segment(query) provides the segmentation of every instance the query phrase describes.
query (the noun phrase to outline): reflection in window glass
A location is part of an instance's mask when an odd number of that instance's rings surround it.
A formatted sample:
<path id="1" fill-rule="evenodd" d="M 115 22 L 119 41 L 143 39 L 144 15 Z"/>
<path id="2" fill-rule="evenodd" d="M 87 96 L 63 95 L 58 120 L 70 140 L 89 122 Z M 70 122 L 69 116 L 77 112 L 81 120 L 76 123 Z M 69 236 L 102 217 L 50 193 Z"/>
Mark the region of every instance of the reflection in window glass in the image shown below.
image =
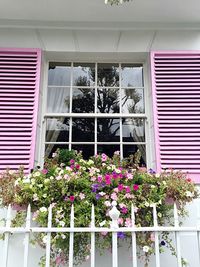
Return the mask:
<path id="1" fill-rule="evenodd" d="M 122 75 L 121 81 L 122 87 L 143 87 L 143 70 L 142 66 L 136 66 L 126 65 L 122 65 L 122 72 L 121 77 Z"/>
<path id="2" fill-rule="evenodd" d="M 97 141 L 100 142 L 119 142 L 120 140 L 120 120 L 117 118 L 100 118 L 102 119 L 97 119 Z"/>
<path id="3" fill-rule="evenodd" d="M 122 89 L 122 112 L 125 113 L 144 113 L 144 90 L 142 89 Z"/>
<path id="4" fill-rule="evenodd" d="M 45 147 L 45 157 L 49 157 L 48 158 L 52 157 L 53 153 L 55 153 L 57 149 L 69 149 L 69 148 L 68 144 L 58 144 L 54 143 L 56 144 L 46 144 Z"/>
<path id="5" fill-rule="evenodd" d="M 60 86 L 70 86 L 71 80 L 71 68 L 70 64 L 66 63 L 55 63 L 51 62 L 49 65 L 48 78 L 48 84 L 49 86 L 53 85 Z"/>
<path id="6" fill-rule="evenodd" d="M 80 63 L 75 63 L 73 69 L 73 85 L 76 86 L 94 86 L 95 82 L 95 66 L 94 64 Z"/>
<path id="7" fill-rule="evenodd" d="M 98 145 L 97 148 L 97 153 L 100 154 L 104 153 L 110 157 L 112 157 L 114 153 L 114 152 L 119 151 L 120 151 L 120 146 L 118 145 Z"/>
<path id="8" fill-rule="evenodd" d="M 123 142 L 145 142 L 145 130 L 144 121 L 143 119 L 123 118 L 122 121 L 122 126 Z"/>
<path id="9" fill-rule="evenodd" d="M 141 155 L 140 164 L 138 165 L 142 166 L 146 166 L 146 149 L 145 145 L 136 145 L 133 144 L 129 145 L 123 145 L 123 157 L 129 157 L 130 155 L 134 155 L 139 149 L 139 151 Z"/>
<path id="10" fill-rule="evenodd" d="M 97 72 L 98 78 L 98 83 L 97 81 L 98 86 L 103 87 L 118 87 L 119 85 L 119 65 L 117 64 L 98 64 L 98 74 Z"/>
<path id="11" fill-rule="evenodd" d="M 90 157 L 94 155 L 94 145 L 88 145 L 84 144 L 86 145 L 82 144 L 84 145 L 72 145 L 72 148 L 73 150 L 82 151 L 82 154 L 84 159 L 88 159 Z"/>
<path id="12" fill-rule="evenodd" d="M 75 142 L 90 142 L 94 141 L 94 119 L 88 118 L 73 118 L 72 123 L 72 141 Z"/>
<path id="13" fill-rule="evenodd" d="M 106 89 L 100 88 L 98 89 L 97 90 L 97 112 L 104 113 L 119 113 L 120 109 L 120 102 L 119 89 L 111 89 L 113 88 Z"/>
<path id="14" fill-rule="evenodd" d="M 69 140 L 69 120 L 68 118 L 64 118 L 60 117 L 62 118 L 47 119 L 46 126 L 46 142 L 68 142 Z"/>
<path id="15" fill-rule="evenodd" d="M 93 89 L 73 89 L 73 93 L 72 108 L 72 112 L 79 113 L 92 113 L 94 112 L 95 90 Z"/>
<path id="16" fill-rule="evenodd" d="M 51 88 L 53 87 L 49 88 L 48 87 L 47 105 L 47 113 L 68 113 L 70 109 L 70 88 Z"/>

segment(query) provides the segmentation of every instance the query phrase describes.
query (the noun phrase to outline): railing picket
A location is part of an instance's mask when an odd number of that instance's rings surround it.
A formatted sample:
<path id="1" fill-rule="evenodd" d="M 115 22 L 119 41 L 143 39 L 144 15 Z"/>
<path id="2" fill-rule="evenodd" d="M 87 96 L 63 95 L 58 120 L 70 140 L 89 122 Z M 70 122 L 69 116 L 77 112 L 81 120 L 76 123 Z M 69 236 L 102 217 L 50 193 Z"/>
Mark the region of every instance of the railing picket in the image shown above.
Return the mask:
<path id="1" fill-rule="evenodd" d="M 25 231 L 24 244 L 24 265 L 22 266 L 26 267 L 28 266 L 28 262 L 29 246 L 30 233 L 31 217 L 31 209 L 30 204 L 27 209 L 26 224 L 25 229 L 26 233 Z"/>
<path id="2" fill-rule="evenodd" d="M 112 233 L 112 267 L 118 267 L 118 246 L 117 233 L 119 232 L 115 231 L 119 228 L 118 224 L 118 220 L 120 213 L 117 209 L 116 207 L 118 202 L 114 201 L 112 203 L 112 208 L 109 213 L 110 218 L 112 219 L 111 223 L 111 227 L 114 231 Z"/>
<path id="3" fill-rule="evenodd" d="M 133 267 L 137 267 L 137 250 L 136 235 L 135 231 L 133 231 L 132 234 L 132 263 Z M 132 203 L 131 210 L 131 214 L 132 226 L 133 230 L 135 227 L 135 213 L 134 209 L 135 210 L 133 206 L 133 205 Z"/>
<path id="4" fill-rule="evenodd" d="M 8 249 L 9 243 L 10 231 L 9 233 L 8 229 L 7 230 L 8 231 L 5 231 L 4 247 L 3 262 L 3 266 L 1 267 L 7 267 L 8 259 Z M 11 224 L 11 205 L 9 205 L 7 210 L 6 219 L 6 223 L 5 228 L 7 228 L 9 228 L 10 228 Z"/>
<path id="5" fill-rule="evenodd" d="M 91 267 L 95 267 L 95 234 L 94 230 L 95 226 L 95 218 L 94 205 L 92 205 L 91 216 Z"/>
<path id="6" fill-rule="evenodd" d="M 176 247 L 177 257 L 177 261 L 178 267 L 182 267 L 181 252 L 180 238 L 180 234 L 179 231 L 175 231 L 175 237 Z M 177 229 L 179 226 L 178 212 L 176 204 L 176 202 L 174 205 L 174 225 Z"/>
<path id="7" fill-rule="evenodd" d="M 73 267 L 73 258 L 74 242 L 74 232 L 70 232 L 69 248 L 69 267 Z M 70 228 L 71 230 L 74 229 L 74 206 L 73 203 L 71 209 L 70 224 Z"/>
<path id="8" fill-rule="evenodd" d="M 160 262 L 159 247 L 159 236 L 157 231 L 155 231 L 155 251 L 156 263 L 156 267 L 160 267 Z M 156 204 L 154 204 L 153 207 L 153 215 L 154 227 L 157 228 L 158 228 L 157 212 L 156 208 Z"/>
<path id="9" fill-rule="evenodd" d="M 51 233 L 50 231 L 47 233 L 46 246 L 46 265 L 44 266 L 49 267 L 50 267 L 51 247 Z M 50 230 L 51 230 L 52 226 L 52 207 L 50 204 L 48 211 L 48 230 Z"/>

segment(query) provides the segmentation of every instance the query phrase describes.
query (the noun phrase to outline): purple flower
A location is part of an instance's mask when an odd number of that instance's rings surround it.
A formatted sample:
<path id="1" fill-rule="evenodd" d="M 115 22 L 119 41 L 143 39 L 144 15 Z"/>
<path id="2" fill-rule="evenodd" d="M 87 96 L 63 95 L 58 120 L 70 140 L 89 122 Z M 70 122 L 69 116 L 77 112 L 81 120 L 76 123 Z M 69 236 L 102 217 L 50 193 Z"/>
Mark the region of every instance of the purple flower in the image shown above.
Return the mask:
<path id="1" fill-rule="evenodd" d="M 117 235 L 118 238 L 123 239 L 125 238 L 125 233 L 123 232 L 118 232 Z"/>
<path id="2" fill-rule="evenodd" d="M 98 190 L 99 186 L 98 184 L 92 184 L 92 192 L 94 192 L 94 193 Z"/>
<path id="3" fill-rule="evenodd" d="M 100 194 L 96 194 L 96 198 L 97 200 L 101 198 L 101 195 Z"/>
<path id="4" fill-rule="evenodd" d="M 155 174 L 156 172 L 152 169 L 150 167 L 149 172 L 151 174 Z"/>

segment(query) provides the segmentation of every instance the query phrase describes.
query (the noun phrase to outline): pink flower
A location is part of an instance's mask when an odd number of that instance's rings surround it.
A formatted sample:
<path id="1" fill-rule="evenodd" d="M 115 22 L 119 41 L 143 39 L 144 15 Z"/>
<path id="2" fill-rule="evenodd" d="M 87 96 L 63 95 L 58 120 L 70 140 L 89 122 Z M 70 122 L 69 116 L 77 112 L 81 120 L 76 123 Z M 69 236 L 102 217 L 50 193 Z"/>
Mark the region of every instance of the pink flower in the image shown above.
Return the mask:
<path id="1" fill-rule="evenodd" d="M 75 162 L 75 160 L 73 159 L 70 160 L 70 165 L 73 165 Z"/>
<path id="2" fill-rule="evenodd" d="M 125 225 L 127 227 L 131 227 L 132 225 L 131 219 L 130 218 L 126 218 Z"/>
<path id="3" fill-rule="evenodd" d="M 106 207 L 110 207 L 111 205 L 110 201 L 105 201 L 104 204 Z"/>
<path id="4" fill-rule="evenodd" d="M 105 177 L 105 183 L 108 185 L 112 184 L 111 183 L 111 179 L 110 175 L 106 174 Z"/>
<path id="5" fill-rule="evenodd" d="M 127 173 L 126 177 L 127 177 L 128 180 L 132 180 L 133 179 L 133 175 L 131 173 Z"/>
<path id="6" fill-rule="evenodd" d="M 119 189 L 118 188 L 114 188 L 114 192 L 118 193 L 119 191 Z"/>
<path id="7" fill-rule="evenodd" d="M 59 256 L 57 256 L 56 259 L 56 265 L 60 265 L 58 266 L 63 265 L 64 265 L 64 261 L 63 257 Z"/>
<path id="8" fill-rule="evenodd" d="M 135 191 L 139 190 L 139 185 L 135 184 L 133 186 L 133 190 Z"/>
<path id="9" fill-rule="evenodd" d="M 75 198 L 74 196 L 70 196 L 70 198 L 69 196 L 70 202 L 74 202 Z"/>
<path id="10" fill-rule="evenodd" d="M 115 192 L 111 194 L 111 199 L 117 201 L 118 199 L 117 194 Z"/>
<path id="11" fill-rule="evenodd" d="M 92 176 L 90 180 L 93 182 L 96 181 L 96 177 L 94 176 Z"/>
<path id="12" fill-rule="evenodd" d="M 122 218 L 118 218 L 118 223 L 119 225 L 123 225 L 124 219 Z"/>
<path id="13" fill-rule="evenodd" d="M 47 174 L 48 172 L 48 170 L 47 169 L 43 169 L 42 172 L 43 174 Z"/>
<path id="14" fill-rule="evenodd" d="M 62 175 L 61 177 L 60 175 L 56 177 L 56 180 L 61 180 L 62 179 Z"/>
<path id="15" fill-rule="evenodd" d="M 80 192 L 79 196 L 81 200 L 85 199 L 85 194 L 81 193 Z"/>
<path id="16" fill-rule="evenodd" d="M 126 193 L 130 193 L 130 191 L 131 191 L 129 186 L 126 186 Z"/>
<path id="17" fill-rule="evenodd" d="M 98 176 L 98 182 L 101 183 L 102 181 L 102 176 Z"/>
<path id="18" fill-rule="evenodd" d="M 103 162 L 107 160 L 107 155 L 103 153 L 101 156 L 101 159 Z"/>
<path id="19" fill-rule="evenodd" d="M 76 166 L 77 171 L 79 168 L 80 170 L 80 165 L 78 163 Z"/>
<path id="20" fill-rule="evenodd" d="M 121 208 L 126 208 L 126 205 L 124 203 L 120 203 L 119 206 Z"/>

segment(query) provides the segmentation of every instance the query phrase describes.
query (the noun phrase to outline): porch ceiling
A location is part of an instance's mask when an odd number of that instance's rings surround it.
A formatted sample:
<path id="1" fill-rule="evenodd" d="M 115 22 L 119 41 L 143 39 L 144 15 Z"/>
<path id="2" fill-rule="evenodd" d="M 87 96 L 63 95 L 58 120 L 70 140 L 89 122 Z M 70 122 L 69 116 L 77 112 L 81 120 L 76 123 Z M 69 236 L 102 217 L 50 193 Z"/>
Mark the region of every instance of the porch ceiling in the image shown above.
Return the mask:
<path id="1" fill-rule="evenodd" d="M 17 25 L 17 23 L 25 25 L 33 23 L 44 23 L 45 25 L 59 22 L 64 25 L 68 23 L 83 23 L 83 25 L 88 22 L 91 27 L 93 23 L 115 23 L 113 22 L 122 23 L 142 23 L 148 25 L 148 23 L 166 24 L 171 23 L 180 25 L 195 24 L 200 24 L 200 0 L 194 0 L 137 0 L 118 6 L 112 7 L 104 4 L 104 0 L 16 0 L 0 0 L 0 27 L 13 21 L 13 25 Z"/>

